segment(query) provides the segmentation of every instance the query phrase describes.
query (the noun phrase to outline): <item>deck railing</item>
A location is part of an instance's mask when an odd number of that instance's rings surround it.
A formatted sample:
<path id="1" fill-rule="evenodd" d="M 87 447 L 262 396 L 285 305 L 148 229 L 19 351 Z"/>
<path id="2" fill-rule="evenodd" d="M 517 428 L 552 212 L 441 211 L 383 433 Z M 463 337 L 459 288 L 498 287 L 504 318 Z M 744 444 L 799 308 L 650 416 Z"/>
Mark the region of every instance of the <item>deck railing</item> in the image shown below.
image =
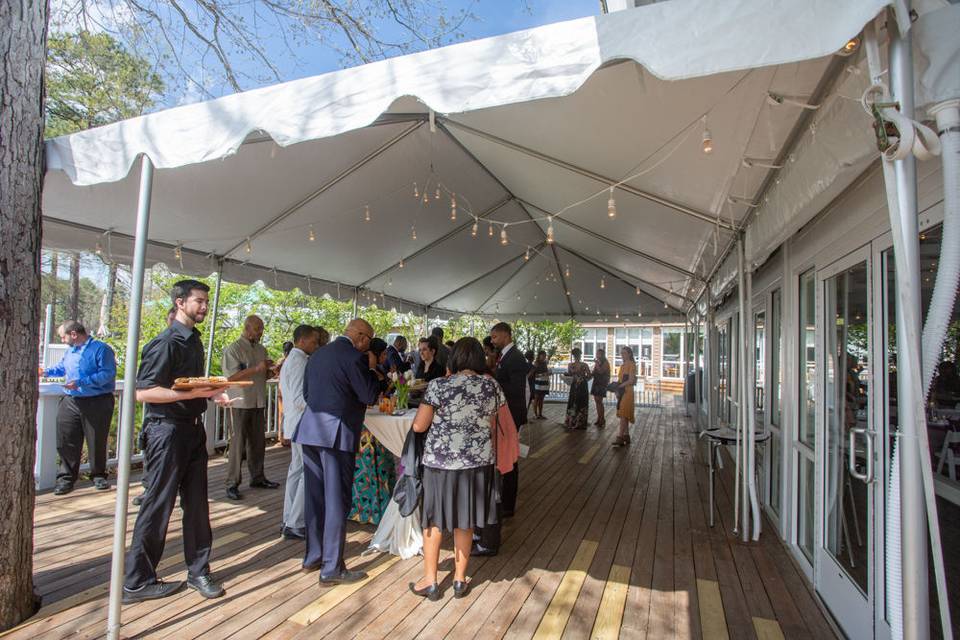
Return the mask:
<path id="1" fill-rule="evenodd" d="M 662 406 L 663 400 L 663 389 L 662 380 L 658 378 L 639 377 L 634 386 L 634 401 L 636 406 Z M 556 402 L 566 402 L 569 395 L 569 385 L 563 380 L 567 368 L 551 368 L 550 375 L 550 386 L 546 400 Z M 608 404 L 615 404 L 616 400 L 613 394 L 607 393 L 604 402 Z"/>

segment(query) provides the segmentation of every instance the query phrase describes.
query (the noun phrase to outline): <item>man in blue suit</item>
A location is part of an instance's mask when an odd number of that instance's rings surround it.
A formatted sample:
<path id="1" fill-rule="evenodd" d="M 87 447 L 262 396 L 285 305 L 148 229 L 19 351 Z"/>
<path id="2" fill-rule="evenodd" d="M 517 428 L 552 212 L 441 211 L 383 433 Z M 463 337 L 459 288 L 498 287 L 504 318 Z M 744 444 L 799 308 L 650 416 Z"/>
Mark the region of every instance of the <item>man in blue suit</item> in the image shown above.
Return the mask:
<path id="1" fill-rule="evenodd" d="M 304 464 L 306 550 L 303 566 L 306 570 L 320 569 L 320 585 L 332 585 L 356 582 L 365 578 L 366 573 L 347 570 L 343 558 L 346 535 L 346 520 L 351 507 L 354 469 L 366 407 L 376 402 L 379 392 L 379 380 L 375 373 L 376 360 L 371 361 L 368 351 L 374 332 L 370 324 L 361 319 L 354 319 L 348 325 L 343 335 L 312 354 L 307 363 L 304 380 L 304 391 L 307 407 L 293 437 L 293 442 L 302 445 Z"/>

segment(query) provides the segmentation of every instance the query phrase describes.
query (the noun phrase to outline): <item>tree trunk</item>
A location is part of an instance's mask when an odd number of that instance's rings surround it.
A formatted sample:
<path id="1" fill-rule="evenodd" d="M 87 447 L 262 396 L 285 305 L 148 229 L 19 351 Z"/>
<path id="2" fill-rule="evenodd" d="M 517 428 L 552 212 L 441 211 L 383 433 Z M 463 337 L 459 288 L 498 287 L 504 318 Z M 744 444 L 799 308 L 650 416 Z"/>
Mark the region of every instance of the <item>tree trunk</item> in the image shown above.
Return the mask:
<path id="1" fill-rule="evenodd" d="M 70 294 L 68 308 L 68 319 L 80 321 L 80 253 L 72 253 L 70 265 Z"/>
<path id="2" fill-rule="evenodd" d="M 117 278 L 117 263 L 111 262 L 109 266 L 109 270 L 107 282 L 107 287 L 103 299 L 100 311 L 100 325 L 96 334 L 102 337 L 109 335 L 112 310 L 114 302 L 115 290 Z"/>
<path id="3" fill-rule="evenodd" d="M 0 630 L 10 628 L 32 614 L 36 608 L 32 579 L 34 488 L 33 476 L 38 388 L 37 369 L 41 240 L 40 205 L 44 172 L 43 141 L 44 65 L 48 5 L 45 0 L 23 0 L 0 3 L 0 58 L 4 67 L 0 75 L 0 238 L 0 357 L 0 514 Z"/>

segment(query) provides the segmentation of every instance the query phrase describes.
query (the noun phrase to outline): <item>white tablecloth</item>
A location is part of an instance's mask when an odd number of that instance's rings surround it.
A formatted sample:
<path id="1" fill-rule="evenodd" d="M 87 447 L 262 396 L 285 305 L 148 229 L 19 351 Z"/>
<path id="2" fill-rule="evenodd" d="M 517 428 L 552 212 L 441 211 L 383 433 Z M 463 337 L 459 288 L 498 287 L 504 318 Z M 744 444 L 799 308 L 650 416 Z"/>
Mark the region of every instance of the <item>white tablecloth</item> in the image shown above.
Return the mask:
<path id="1" fill-rule="evenodd" d="M 422 548 L 422 529 L 417 511 L 405 518 L 400 515 L 397 503 L 391 500 L 371 541 L 369 549 L 397 555 L 404 559 L 418 555 Z M 375 410 L 368 410 L 364 420 L 365 426 L 383 446 L 393 454 L 399 457 L 407 434 L 412 426 L 416 410 L 410 408 L 403 416 L 387 415 Z"/>

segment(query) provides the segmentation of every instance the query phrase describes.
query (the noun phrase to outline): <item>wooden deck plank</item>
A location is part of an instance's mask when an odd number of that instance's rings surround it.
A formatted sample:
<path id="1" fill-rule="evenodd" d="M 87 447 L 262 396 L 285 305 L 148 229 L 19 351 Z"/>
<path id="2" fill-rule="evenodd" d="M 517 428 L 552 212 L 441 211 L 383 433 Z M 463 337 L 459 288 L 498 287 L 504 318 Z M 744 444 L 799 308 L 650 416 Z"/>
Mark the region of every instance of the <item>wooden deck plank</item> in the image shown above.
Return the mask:
<path id="1" fill-rule="evenodd" d="M 226 468 L 224 460 L 213 458 L 208 472 L 215 548 L 212 569 L 228 590 L 225 598 L 208 602 L 190 590 L 162 600 L 123 607 L 125 637 L 218 640 L 333 638 L 484 638 L 579 637 L 827 638 L 835 635 L 811 587 L 770 527 L 758 543 L 742 543 L 732 535 L 732 470 L 729 465 L 717 478 L 717 527 L 707 527 L 707 468 L 695 453 L 701 443 L 681 404 L 637 409 L 633 446 L 619 450 L 609 446 L 616 429 L 565 432 L 561 427 L 564 405 L 547 404 L 548 421 L 527 426 L 535 449 L 521 464 L 519 514 L 503 524 L 503 545 L 497 557 L 471 559 L 471 591 L 467 598 L 454 599 L 449 587 L 452 543 L 443 541 L 440 572 L 446 592 L 441 602 L 428 602 L 408 592 L 405 585 L 421 576 L 422 559 L 401 560 L 387 556 L 359 557 L 374 529 L 350 523 L 347 563 L 370 570 L 369 580 L 357 585 L 319 588 L 316 574 L 301 573 L 302 543 L 282 541 L 278 535 L 283 491 L 248 491 L 240 503 L 222 497 Z M 115 494 L 82 487 L 65 498 L 42 493 L 37 499 L 35 539 L 36 584 L 46 600 L 39 614 L 2 638 L 100 638 L 105 627 L 110 538 Z M 159 574 L 166 579 L 184 579 L 179 513 L 173 516 Z M 267 475 L 285 478 L 288 450 L 271 446 L 267 453 Z M 614 409 L 608 406 L 608 424 L 615 424 Z"/>

